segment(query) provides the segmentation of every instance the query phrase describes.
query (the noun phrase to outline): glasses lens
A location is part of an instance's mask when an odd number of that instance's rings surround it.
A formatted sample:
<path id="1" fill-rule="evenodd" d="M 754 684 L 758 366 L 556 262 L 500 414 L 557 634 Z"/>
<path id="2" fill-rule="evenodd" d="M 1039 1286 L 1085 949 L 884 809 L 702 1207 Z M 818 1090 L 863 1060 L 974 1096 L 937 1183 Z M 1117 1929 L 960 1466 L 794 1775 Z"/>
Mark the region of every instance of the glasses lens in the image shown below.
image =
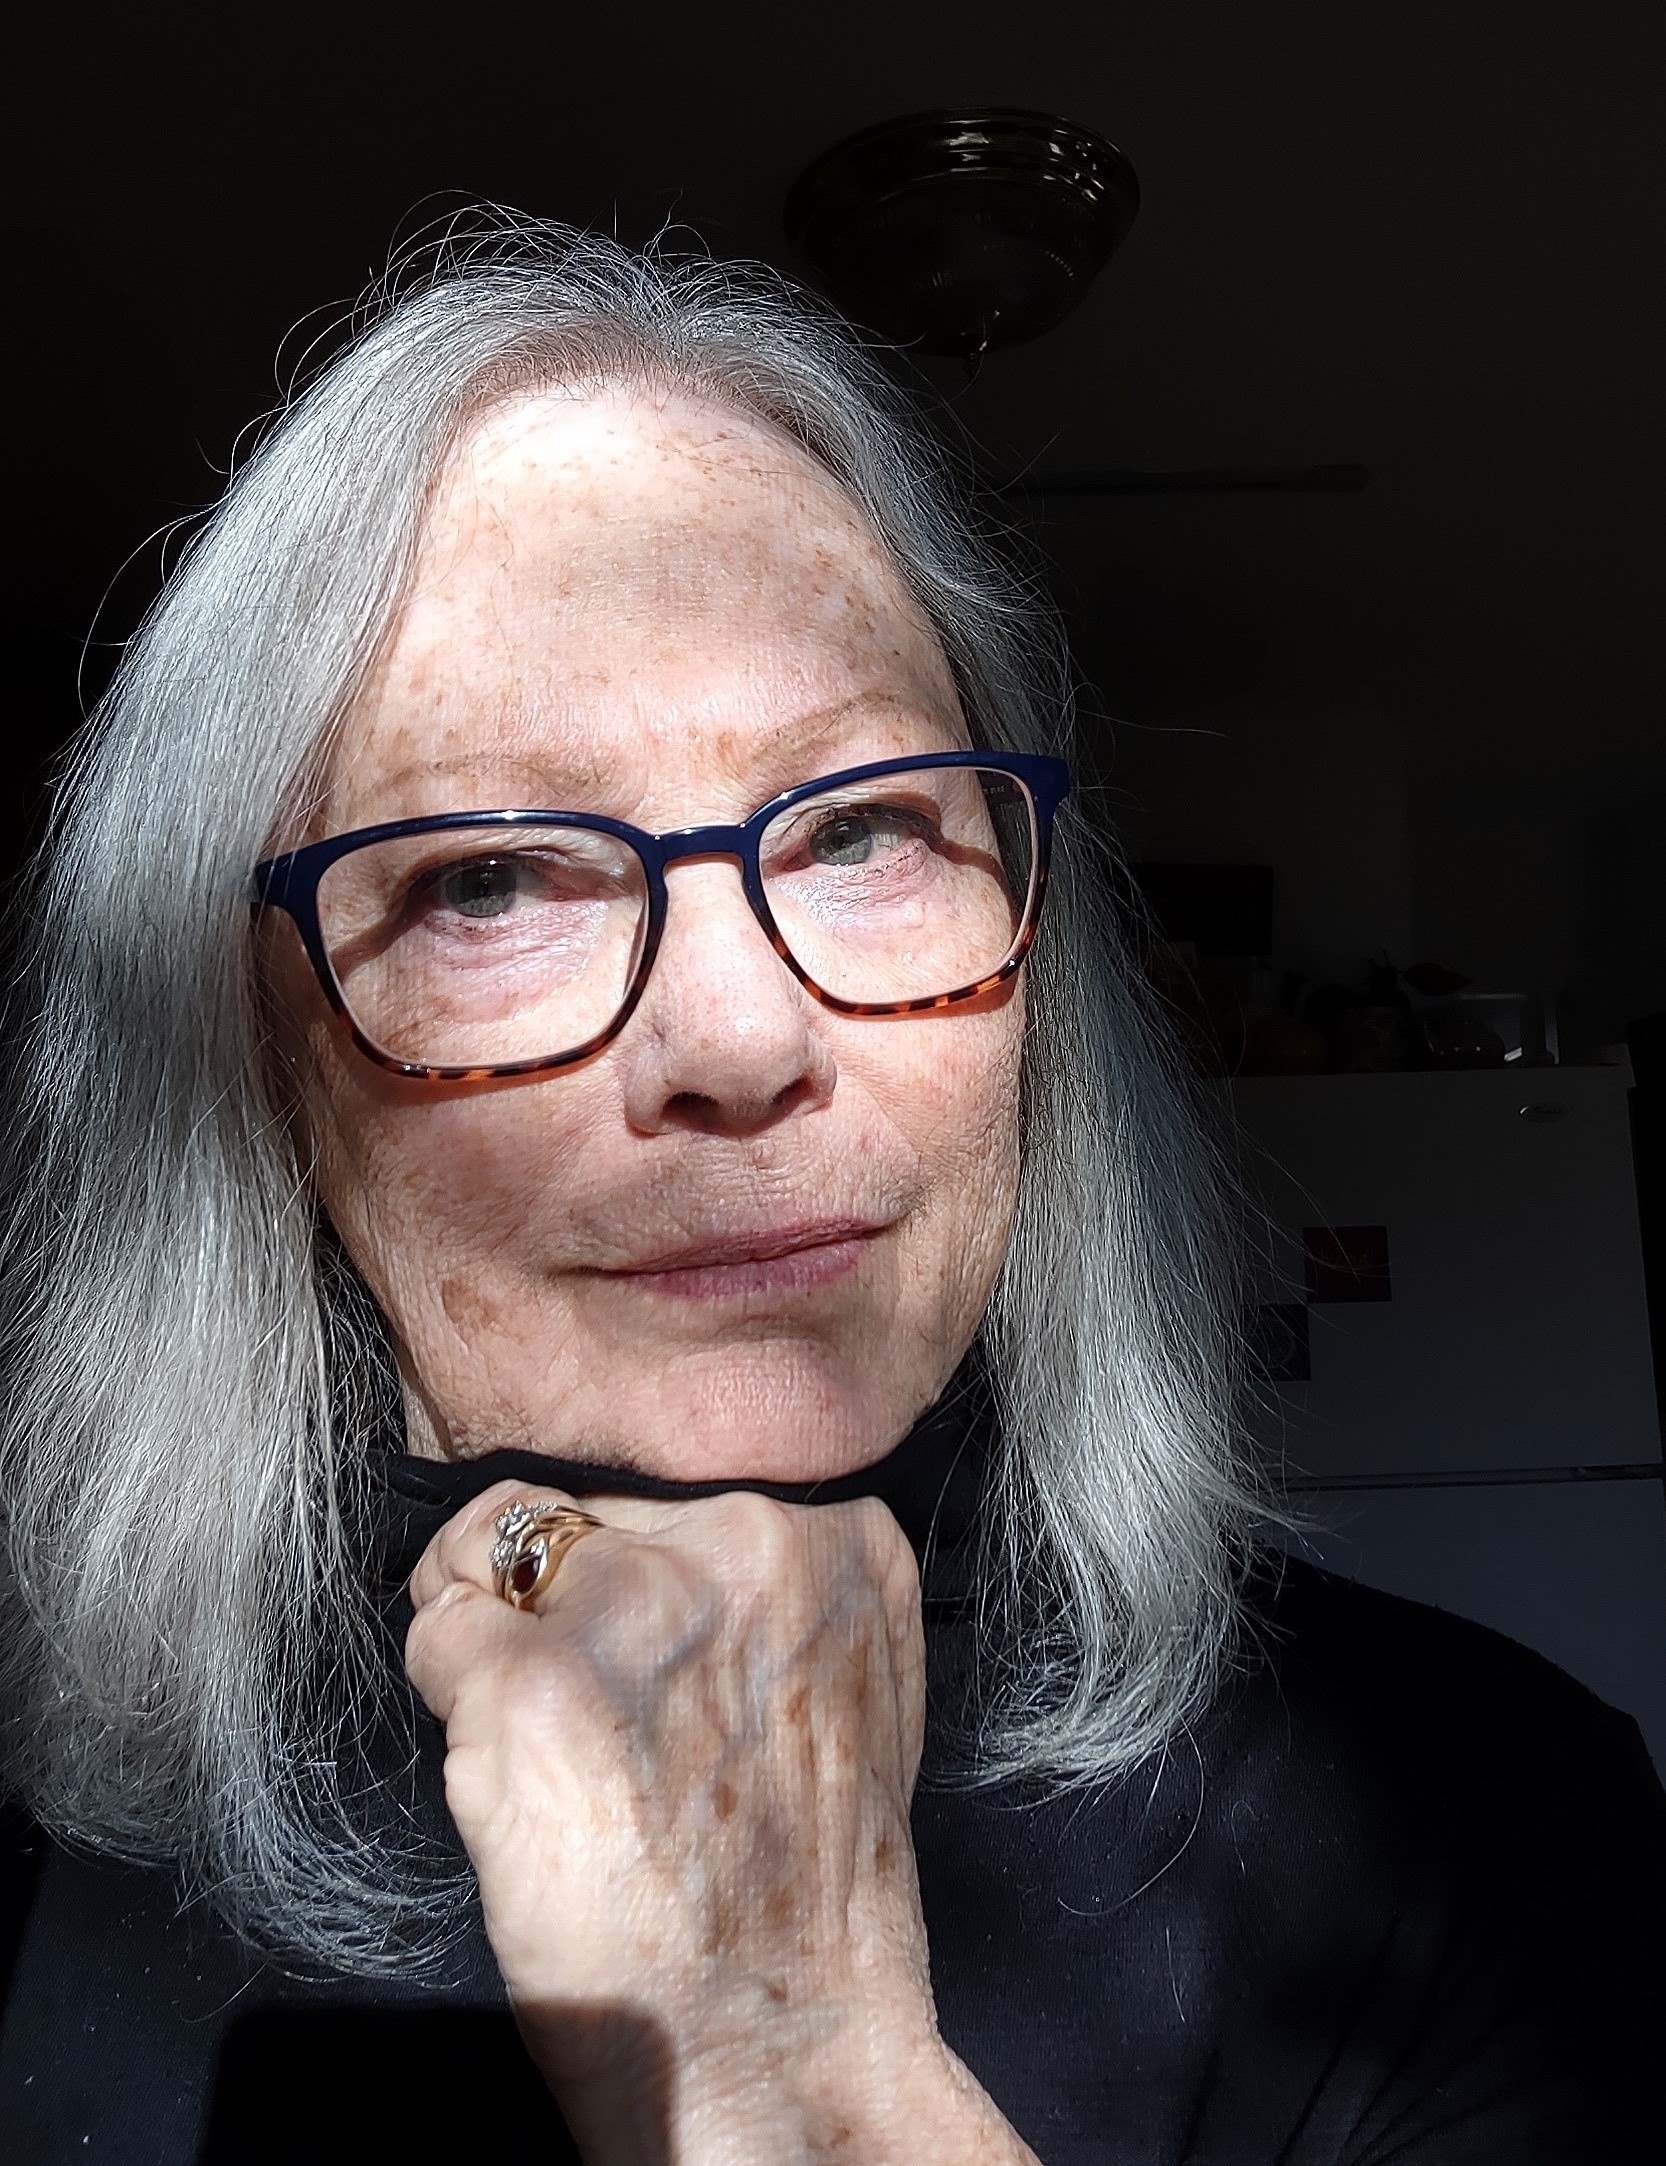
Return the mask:
<path id="1" fill-rule="evenodd" d="M 956 992 L 992 975 L 1008 959 L 1025 925 L 1034 889 L 1037 853 L 1035 812 L 1026 786 L 1004 771 L 963 765 L 880 774 L 792 804 L 771 822 L 761 841 L 760 860 L 766 898 L 783 939 L 811 980 L 837 998 L 859 1003 L 915 1000 Z"/>
<path id="2" fill-rule="evenodd" d="M 346 1005 L 366 1037 L 391 1057 L 417 1065 L 477 1067 L 544 1058 L 575 1050 L 605 1030 L 619 1012 L 635 966 L 648 917 L 644 866 L 629 845 L 603 832 L 573 827 L 494 825 L 440 830 L 365 844 L 335 861 L 319 885 L 319 913 L 326 951 Z"/>

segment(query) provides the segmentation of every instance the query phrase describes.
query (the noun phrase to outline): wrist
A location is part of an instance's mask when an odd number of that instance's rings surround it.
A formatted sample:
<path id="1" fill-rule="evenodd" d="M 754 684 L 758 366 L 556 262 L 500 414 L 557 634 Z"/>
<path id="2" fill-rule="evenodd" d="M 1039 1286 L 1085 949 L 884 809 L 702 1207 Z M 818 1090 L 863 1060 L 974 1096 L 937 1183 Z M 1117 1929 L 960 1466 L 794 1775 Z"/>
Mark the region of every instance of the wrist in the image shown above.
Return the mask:
<path id="1" fill-rule="evenodd" d="M 715 2081 L 708 2069 L 697 2078 L 673 2076 L 661 2085 L 645 2081 L 626 2087 L 551 2090 L 584 2166 L 818 2166 L 826 2154 L 814 2142 L 812 2113 L 779 2078 L 759 2071 Z"/>
<path id="2" fill-rule="evenodd" d="M 803 2020 L 776 2033 L 763 2027 L 715 2046 L 708 2038 L 698 2052 L 660 2051 L 650 2067 L 637 2060 L 631 2075 L 577 2086 L 555 2081 L 547 2064 L 542 2069 L 586 2166 L 823 2166 L 858 2159 L 868 2166 L 903 2156 L 897 2146 L 911 2127 L 915 2138 L 951 2085 L 951 2058 L 937 2030 L 934 2011 L 906 2018 L 894 2010 L 807 2026 Z"/>
<path id="3" fill-rule="evenodd" d="M 687 2166 L 812 2166 L 888 2166 L 891 2161 L 915 2160 L 920 2131 L 952 2086 L 951 2057 L 937 2029 L 934 2010 L 893 2005 L 887 2010 L 847 2010 L 816 2037 L 766 2060 L 755 2049 L 724 2064 L 710 2063 L 686 2087 L 678 2127 L 687 2142 Z"/>

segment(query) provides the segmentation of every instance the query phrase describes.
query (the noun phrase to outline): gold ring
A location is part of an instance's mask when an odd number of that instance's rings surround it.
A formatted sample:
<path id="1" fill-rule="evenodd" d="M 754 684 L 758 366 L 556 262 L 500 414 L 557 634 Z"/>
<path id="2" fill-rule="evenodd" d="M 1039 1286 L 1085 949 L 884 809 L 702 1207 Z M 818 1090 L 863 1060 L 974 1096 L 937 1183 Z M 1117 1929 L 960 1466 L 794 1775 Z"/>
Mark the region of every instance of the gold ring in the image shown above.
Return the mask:
<path id="1" fill-rule="evenodd" d="M 499 1537 L 491 1553 L 495 1592 L 517 1609 L 530 1608 L 552 1579 L 567 1550 L 588 1531 L 607 1524 L 574 1505 L 532 1503 L 519 1499 L 508 1506 L 495 1522 Z"/>

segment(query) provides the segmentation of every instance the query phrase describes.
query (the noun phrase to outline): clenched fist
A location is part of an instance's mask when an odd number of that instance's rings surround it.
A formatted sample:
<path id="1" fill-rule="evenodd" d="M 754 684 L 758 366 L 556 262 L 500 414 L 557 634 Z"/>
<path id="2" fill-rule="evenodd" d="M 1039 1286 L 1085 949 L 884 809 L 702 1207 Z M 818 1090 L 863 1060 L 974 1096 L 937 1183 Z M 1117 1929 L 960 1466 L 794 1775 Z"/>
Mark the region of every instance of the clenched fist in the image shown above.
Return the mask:
<path id="1" fill-rule="evenodd" d="M 481 1494 L 436 1533 L 413 1574 L 406 1665 L 411 1683 L 447 1729 L 446 1799 L 477 1872 L 487 1930 L 527 2048 L 560 2102 L 582 2114 L 668 2083 L 716 2101 L 780 2069 L 854 2068 L 937 2034 L 909 1815 L 924 1742 L 925 1656 L 917 1560 L 890 1510 L 875 1497 L 807 1508 L 740 1491 L 675 1504 L 607 1495 L 582 1501 L 606 1526 L 581 1534 L 532 1608 L 521 1612 L 494 1594 L 490 1559 L 497 1517 L 511 1501 L 577 1503 L 566 1493 L 504 1482 Z"/>

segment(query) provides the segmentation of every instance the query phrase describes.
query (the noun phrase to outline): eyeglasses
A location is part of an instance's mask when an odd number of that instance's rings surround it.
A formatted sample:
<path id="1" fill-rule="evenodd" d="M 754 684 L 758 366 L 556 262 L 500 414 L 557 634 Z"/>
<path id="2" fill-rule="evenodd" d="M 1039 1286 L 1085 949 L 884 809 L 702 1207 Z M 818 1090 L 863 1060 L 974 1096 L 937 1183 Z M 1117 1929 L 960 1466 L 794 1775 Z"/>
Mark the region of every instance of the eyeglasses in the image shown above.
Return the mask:
<path id="1" fill-rule="evenodd" d="M 515 809 L 452 813 L 363 827 L 263 861 L 253 872 L 251 907 L 283 909 L 293 921 L 328 1001 L 369 1060 L 410 1078 L 470 1080 L 562 1068 L 592 1056 L 622 1030 L 643 993 L 666 921 L 666 867 L 686 857 L 735 857 L 748 903 L 778 956 L 814 999 L 843 1014 L 888 1015 L 949 1008 L 984 994 L 1017 971 L 1036 935 L 1047 878 L 1053 813 L 1073 786 L 1067 761 L 1039 755 L 965 750 L 874 762 L 817 778 L 773 797 L 738 825 L 699 825 L 657 835 L 595 813 Z"/>

